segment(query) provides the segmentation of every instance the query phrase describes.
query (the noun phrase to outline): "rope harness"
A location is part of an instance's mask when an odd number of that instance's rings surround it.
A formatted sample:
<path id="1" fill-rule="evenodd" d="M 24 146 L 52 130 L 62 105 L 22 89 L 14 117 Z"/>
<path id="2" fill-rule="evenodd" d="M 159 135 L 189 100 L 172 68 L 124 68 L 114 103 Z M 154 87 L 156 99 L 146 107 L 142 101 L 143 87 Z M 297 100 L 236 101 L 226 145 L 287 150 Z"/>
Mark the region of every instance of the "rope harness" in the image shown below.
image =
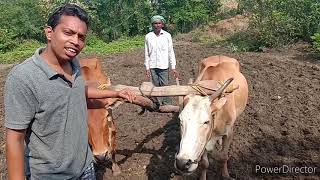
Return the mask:
<path id="1" fill-rule="evenodd" d="M 197 84 L 191 84 L 190 86 L 195 90 L 201 94 L 203 96 L 210 96 L 203 90 L 206 89 L 210 90 L 215 91 L 215 89 L 211 89 L 207 87 L 205 87 L 196 83 Z M 228 94 L 233 92 L 235 90 L 239 88 L 239 85 L 236 85 L 236 86 L 232 84 L 231 84 L 227 86 L 223 93 L 224 95 L 224 93 L 228 93 Z M 222 81 L 218 81 L 218 82 L 221 88 L 221 86 L 225 83 Z"/>
<path id="2" fill-rule="evenodd" d="M 208 96 L 208 94 L 202 89 L 205 88 L 197 84 L 193 84 L 189 86 L 193 87 L 192 88 L 198 92 L 203 96 Z M 206 89 L 208 89 L 207 87 Z"/>

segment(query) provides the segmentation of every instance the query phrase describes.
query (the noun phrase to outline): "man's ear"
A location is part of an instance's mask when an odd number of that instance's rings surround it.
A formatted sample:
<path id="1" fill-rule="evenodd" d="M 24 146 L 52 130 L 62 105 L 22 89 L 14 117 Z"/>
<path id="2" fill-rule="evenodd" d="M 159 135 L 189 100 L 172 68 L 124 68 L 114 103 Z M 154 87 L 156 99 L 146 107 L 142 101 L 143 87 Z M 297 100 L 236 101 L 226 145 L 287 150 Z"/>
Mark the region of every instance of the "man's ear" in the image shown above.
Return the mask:
<path id="1" fill-rule="evenodd" d="M 225 97 L 223 97 L 217 100 L 216 101 L 212 100 L 211 105 L 212 112 L 214 112 L 222 108 L 225 104 L 227 100 Z"/>
<path id="2" fill-rule="evenodd" d="M 47 40 L 50 41 L 52 37 L 53 30 L 51 26 L 46 26 L 45 29 L 44 29 Z"/>

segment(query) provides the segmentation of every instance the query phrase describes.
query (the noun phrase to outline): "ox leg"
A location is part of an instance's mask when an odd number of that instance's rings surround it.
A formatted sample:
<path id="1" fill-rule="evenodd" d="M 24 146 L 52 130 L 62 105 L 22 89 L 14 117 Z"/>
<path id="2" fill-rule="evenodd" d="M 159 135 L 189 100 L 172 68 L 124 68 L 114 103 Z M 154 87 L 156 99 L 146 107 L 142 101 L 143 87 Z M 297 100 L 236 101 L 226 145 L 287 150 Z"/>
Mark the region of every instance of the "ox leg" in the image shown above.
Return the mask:
<path id="1" fill-rule="evenodd" d="M 201 173 L 200 180 L 206 180 L 207 169 L 209 168 L 209 162 L 207 154 L 206 150 L 202 156 L 202 160 L 201 158 L 200 164 L 202 168 Z"/>
<path id="2" fill-rule="evenodd" d="M 117 175 L 121 174 L 121 170 L 119 166 L 116 162 L 115 157 L 115 152 L 112 152 L 111 158 L 112 166 L 112 172 L 113 176 L 117 176 Z"/>
<path id="3" fill-rule="evenodd" d="M 108 153 L 108 155 L 111 160 L 112 164 L 112 172 L 113 176 L 117 176 L 117 175 L 121 174 L 121 170 L 119 166 L 116 161 L 115 156 L 115 150 L 116 146 L 115 142 L 116 134 L 116 128 L 114 123 L 112 114 L 112 110 L 109 109 L 108 112 L 109 113 L 107 117 L 109 130 L 109 141 L 110 151 L 107 151 L 111 153 Z"/>
<path id="4" fill-rule="evenodd" d="M 233 136 L 233 129 L 230 129 L 229 133 L 227 135 L 223 136 L 222 141 L 221 161 L 222 165 L 222 178 L 225 179 L 232 179 L 229 174 L 227 164 L 228 158 L 229 160 L 228 153 L 229 149 Z"/>

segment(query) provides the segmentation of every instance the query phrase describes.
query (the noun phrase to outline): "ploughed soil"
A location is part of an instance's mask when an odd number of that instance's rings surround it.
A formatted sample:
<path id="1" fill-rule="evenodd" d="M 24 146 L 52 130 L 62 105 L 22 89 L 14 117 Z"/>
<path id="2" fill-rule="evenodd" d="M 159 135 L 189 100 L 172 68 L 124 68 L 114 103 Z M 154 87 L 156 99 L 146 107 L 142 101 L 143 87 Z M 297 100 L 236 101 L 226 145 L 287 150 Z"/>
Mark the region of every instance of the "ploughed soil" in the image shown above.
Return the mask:
<path id="1" fill-rule="evenodd" d="M 181 76 L 181 84 L 187 84 L 189 78 L 196 78 L 198 71 L 198 61 L 212 55 L 225 55 L 238 59 L 241 65 L 241 70 L 247 79 L 249 86 L 249 100 L 245 111 L 235 122 L 233 142 L 230 147 L 228 168 L 231 176 L 237 179 L 319 179 L 320 173 L 320 56 L 308 50 L 307 45 L 299 44 L 285 48 L 268 50 L 260 53 L 233 53 L 221 48 L 211 47 L 207 45 L 177 41 L 174 45 L 176 56 L 178 63 L 177 67 Z M 180 141 L 179 121 L 177 114 L 149 112 L 139 115 L 141 108 L 131 104 L 123 104 L 114 110 L 114 116 L 117 127 L 117 151 L 116 158 L 123 171 L 119 176 L 113 177 L 108 163 L 98 165 L 97 170 L 98 179 L 118 180 L 153 179 L 157 180 L 176 179 L 198 179 L 198 172 L 187 177 L 182 177 L 174 171 L 174 158 Z M 144 62 L 144 51 L 140 49 L 129 53 L 100 57 L 103 62 L 103 68 L 110 78 L 113 84 L 122 84 L 136 86 L 149 79 L 145 76 Z M 0 76 L 0 131 L 0 177 L 6 180 L 6 169 L 4 153 L 5 149 L 3 97 L 3 88 L 6 76 L 11 67 L 1 67 Z M 303 171 L 281 174 L 264 173 L 266 167 L 298 167 Z M 220 168 L 218 162 L 211 158 L 208 179 L 219 179 Z M 310 173 L 316 168 L 316 173 L 306 174 L 301 167 L 309 167 Z M 259 166 L 264 167 L 262 171 L 255 172 Z M 172 77 L 171 84 L 176 83 Z M 177 98 L 174 98 L 174 103 L 177 104 Z"/>

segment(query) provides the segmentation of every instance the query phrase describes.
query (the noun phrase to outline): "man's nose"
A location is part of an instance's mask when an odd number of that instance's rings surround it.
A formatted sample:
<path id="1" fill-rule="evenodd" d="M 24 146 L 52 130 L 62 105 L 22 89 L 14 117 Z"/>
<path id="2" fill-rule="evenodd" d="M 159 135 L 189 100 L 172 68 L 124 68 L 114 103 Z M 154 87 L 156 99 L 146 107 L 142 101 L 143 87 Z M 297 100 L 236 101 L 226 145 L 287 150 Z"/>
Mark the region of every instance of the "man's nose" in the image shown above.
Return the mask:
<path id="1" fill-rule="evenodd" d="M 75 46 L 79 46 L 79 40 L 80 42 L 78 35 L 74 35 L 73 37 L 72 35 L 71 41 Z"/>

